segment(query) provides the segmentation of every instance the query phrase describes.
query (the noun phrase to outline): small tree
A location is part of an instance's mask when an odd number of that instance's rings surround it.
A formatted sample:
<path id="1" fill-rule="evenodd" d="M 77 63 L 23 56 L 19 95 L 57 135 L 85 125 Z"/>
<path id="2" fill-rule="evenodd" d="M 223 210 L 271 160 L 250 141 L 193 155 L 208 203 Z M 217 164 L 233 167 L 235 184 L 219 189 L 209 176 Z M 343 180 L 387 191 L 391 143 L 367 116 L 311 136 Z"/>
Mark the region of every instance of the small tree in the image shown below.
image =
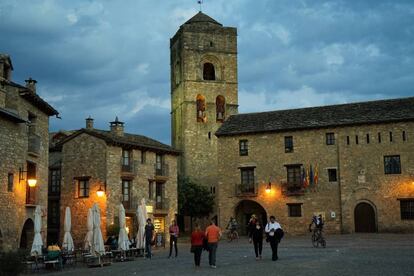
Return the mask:
<path id="1" fill-rule="evenodd" d="M 214 197 L 210 192 L 207 187 L 198 184 L 192 181 L 188 177 L 183 179 L 179 179 L 178 184 L 178 206 L 180 214 L 186 216 L 190 216 L 191 222 L 191 229 L 192 227 L 192 222 L 193 218 L 200 218 L 208 216 L 213 210 L 214 206 Z"/>

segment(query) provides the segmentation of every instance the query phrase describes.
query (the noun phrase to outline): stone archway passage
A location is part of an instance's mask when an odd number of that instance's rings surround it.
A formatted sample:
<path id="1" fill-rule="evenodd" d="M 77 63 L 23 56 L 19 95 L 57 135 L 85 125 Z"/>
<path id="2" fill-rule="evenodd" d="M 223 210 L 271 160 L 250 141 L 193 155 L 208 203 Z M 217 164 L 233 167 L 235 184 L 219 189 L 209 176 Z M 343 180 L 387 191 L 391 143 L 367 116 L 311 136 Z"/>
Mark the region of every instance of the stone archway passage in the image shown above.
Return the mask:
<path id="1" fill-rule="evenodd" d="M 376 218 L 374 209 L 370 204 L 363 202 L 358 204 L 355 208 L 354 214 L 355 226 L 355 232 L 366 233 L 372 233 L 376 232 Z"/>
<path id="2" fill-rule="evenodd" d="M 249 221 L 252 214 L 255 214 L 262 223 L 264 227 L 267 223 L 267 214 L 264 208 L 258 203 L 254 201 L 250 200 L 241 200 L 235 209 L 235 217 L 237 221 L 239 226 L 238 229 L 240 235 L 246 235 L 247 233 L 247 226 Z"/>
<path id="3" fill-rule="evenodd" d="M 20 240 L 20 244 L 19 248 L 24 249 L 28 249 L 32 246 L 34 235 L 34 224 L 32 220 L 31 219 L 27 219 L 23 227 Z"/>

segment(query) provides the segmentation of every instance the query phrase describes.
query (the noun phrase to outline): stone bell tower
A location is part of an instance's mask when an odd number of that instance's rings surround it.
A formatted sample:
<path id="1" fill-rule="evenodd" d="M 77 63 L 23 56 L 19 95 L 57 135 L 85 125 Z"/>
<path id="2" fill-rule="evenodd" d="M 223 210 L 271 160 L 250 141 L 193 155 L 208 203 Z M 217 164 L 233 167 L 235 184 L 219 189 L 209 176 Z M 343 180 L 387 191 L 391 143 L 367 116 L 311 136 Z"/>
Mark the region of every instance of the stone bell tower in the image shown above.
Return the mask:
<path id="1" fill-rule="evenodd" d="M 172 145 L 182 151 L 178 166 L 178 174 L 182 177 L 188 177 L 209 188 L 212 193 L 216 192 L 217 176 L 217 160 L 218 156 L 216 131 L 229 116 L 238 112 L 237 50 L 237 29 L 232 27 L 226 27 L 200 11 L 181 26 L 170 42 L 171 82 L 171 105 Z"/>

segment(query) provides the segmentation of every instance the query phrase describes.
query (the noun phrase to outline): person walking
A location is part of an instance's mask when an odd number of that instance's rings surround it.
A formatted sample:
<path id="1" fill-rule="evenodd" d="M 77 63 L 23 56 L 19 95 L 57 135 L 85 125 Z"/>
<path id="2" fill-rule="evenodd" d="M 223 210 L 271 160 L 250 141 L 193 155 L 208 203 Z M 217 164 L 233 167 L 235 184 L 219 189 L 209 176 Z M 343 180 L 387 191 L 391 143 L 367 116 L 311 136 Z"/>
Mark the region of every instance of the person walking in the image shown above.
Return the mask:
<path id="1" fill-rule="evenodd" d="M 251 231 L 253 231 L 256 226 L 257 218 L 255 214 L 252 214 L 250 219 L 247 225 L 247 232 L 249 239 L 251 236 Z"/>
<path id="2" fill-rule="evenodd" d="M 206 237 L 208 242 L 209 252 L 209 264 L 211 268 L 216 268 L 216 253 L 218 245 L 218 242 L 222 234 L 221 230 L 220 228 L 216 226 L 215 222 L 212 218 L 209 224 L 211 225 L 206 228 L 205 235 Z"/>
<path id="3" fill-rule="evenodd" d="M 172 252 L 172 248 L 174 243 L 175 254 L 175 258 L 177 258 L 178 251 L 177 248 L 177 240 L 179 233 L 179 228 L 175 220 L 172 220 L 172 223 L 169 228 L 170 240 L 170 246 L 169 257 L 167 258 L 171 258 Z"/>
<path id="4" fill-rule="evenodd" d="M 194 260 L 195 266 L 196 268 L 200 267 L 201 256 L 203 248 L 203 241 L 205 236 L 198 223 L 195 223 L 195 228 L 191 235 L 191 241 L 192 253 L 194 253 Z"/>
<path id="5" fill-rule="evenodd" d="M 147 223 L 145 226 L 144 236 L 145 240 L 145 246 L 146 258 L 151 259 L 152 255 L 151 250 L 152 243 L 155 237 L 155 229 L 150 218 L 147 219 Z"/>
<path id="6" fill-rule="evenodd" d="M 253 240 L 253 242 L 256 258 L 256 260 L 262 259 L 263 238 L 264 229 L 263 228 L 260 222 L 261 221 L 256 220 L 255 224 L 251 223 L 249 225 L 249 240 L 250 244 Z"/>
<path id="7" fill-rule="evenodd" d="M 270 216 L 270 222 L 268 222 L 265 228 L 265 231 L 268 236 L 268 240 L 270 243 L 272 251 L 272 261 L 276 261 L 278 258 L 278 244 L 280 240 L 278 238 L 276 234 L 277 230 L 282 228 L 281 227 L 280 224 L 276 221 L 274 215 Z"/>

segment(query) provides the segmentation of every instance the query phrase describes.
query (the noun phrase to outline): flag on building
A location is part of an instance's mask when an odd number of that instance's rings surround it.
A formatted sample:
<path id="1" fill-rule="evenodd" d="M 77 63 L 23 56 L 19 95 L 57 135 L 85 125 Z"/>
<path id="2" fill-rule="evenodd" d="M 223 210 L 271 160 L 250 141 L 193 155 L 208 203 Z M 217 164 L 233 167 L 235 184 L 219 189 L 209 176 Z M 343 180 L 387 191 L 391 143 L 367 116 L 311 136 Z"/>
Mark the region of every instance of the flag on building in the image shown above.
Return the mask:
<path id="1" fill-rule="evenodd" d="M 302 167 L 301 178 L 301 182 L 303 187 L 306 188 L 307 186 L 306 176 L 306 172 L 304 167 Z"/>
<path id="2" fill-rule="evenodd" d="M 306 187 L 309 186 L 310 182 L 309 175 L 309 166 L 306 171 L 306 177 L 305 175 L 306 183 Z"/>
<path id="3" fill-rule="evenodd" d="M 314 182 L 314 176 L 313 172 L 312 165 L 310 165 L 309 174 L 309 182 L 310 180 L 309 185 L 312 186 L 313 186 Z"/>
<path id="4" fill-rule="evenodd" d="M 315 166 L 314 179 L 314 181 L 315 187 L 318 183 L 318 165 Z"/>

